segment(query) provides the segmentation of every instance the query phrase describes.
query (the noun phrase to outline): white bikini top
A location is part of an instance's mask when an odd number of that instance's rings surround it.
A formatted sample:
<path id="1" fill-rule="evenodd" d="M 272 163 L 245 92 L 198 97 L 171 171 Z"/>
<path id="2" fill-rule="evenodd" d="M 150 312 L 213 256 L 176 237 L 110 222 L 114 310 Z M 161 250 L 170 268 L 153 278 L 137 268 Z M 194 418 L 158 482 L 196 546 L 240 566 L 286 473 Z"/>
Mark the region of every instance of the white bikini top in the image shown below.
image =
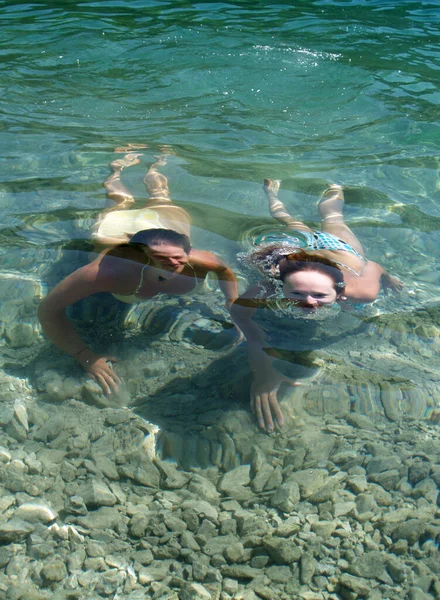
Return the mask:
<path id="1" fill-rule="evenodd" d="M 125 303 L 129 304 L 133 304 L 150 299 L 150 297 L 146 297 L 138 296 L 144 282 L 144 273 L 146 268 L 150 266 L 149 263 L 142 268 L 139 282 L 133 294 L 127 295 L 122 295 L 113 293 L 112 295 L 119 300 Z M 197 278 L 196 272 L 190 263 L 187 263 L 193 271 L 195 282 L 195 286 L 190 291 L 180 294 L 175 295 L 183 296 L 187 294 L 191 294 L 196 293 L 204 288 L 205 284 L 205 280 L 201 281 Z"/>

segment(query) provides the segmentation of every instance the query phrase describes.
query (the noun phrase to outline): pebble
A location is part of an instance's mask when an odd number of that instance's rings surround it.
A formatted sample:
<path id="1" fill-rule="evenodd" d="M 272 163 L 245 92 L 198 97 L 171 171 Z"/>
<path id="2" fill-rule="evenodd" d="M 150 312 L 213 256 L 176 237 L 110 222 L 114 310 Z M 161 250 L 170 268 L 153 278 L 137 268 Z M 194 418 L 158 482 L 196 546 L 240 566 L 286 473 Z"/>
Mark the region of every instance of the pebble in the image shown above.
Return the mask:
<path id="1" fill-rule="evenodd" d="M 20 505 L 16 510 L 14 514 L 14 518 L 20 519 L 29 523 L 39 523 L 37 522 L 48 524 L 53 522 L 58 516 L 58 514 L 45 504 L 38 502 L 28 502 Z"/>

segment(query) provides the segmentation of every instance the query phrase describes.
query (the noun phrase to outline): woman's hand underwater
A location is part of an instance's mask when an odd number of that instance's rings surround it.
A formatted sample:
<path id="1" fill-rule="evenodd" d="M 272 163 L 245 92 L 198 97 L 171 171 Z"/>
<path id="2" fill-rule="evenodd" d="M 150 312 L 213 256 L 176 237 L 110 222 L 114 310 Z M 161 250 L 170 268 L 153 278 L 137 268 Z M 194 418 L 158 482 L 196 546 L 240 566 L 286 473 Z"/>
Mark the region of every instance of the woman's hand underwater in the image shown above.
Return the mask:
<path id="1" fill-rule="evenodd" d="M 284 419 L 277 397 L 277 393 L 282 383 L 285 383 L 292 386 L 302 385 L 292 380 L 273 369 L 271 369 L 255 377 L 251 385 L 250 396 L 251 407 L 253 412 L 256 416 L 260 428 L 270 433 L 274 431 L 274 420 L 279 427 L 284 426 Z"/>
<path id="2" fill-rule="evenodd" d="M 110 396 L 112 392 L 117 392 L 121 380 L 114 371 L 110 363 L 114 362 L 118 362 L 118 358 L 111 356 L 97 355 L 88 349 L 87 349 L 79 355 L 77 359 L 85 371 L 89 373 L 92 378 L 99 384 L 106 396 Z"/>
<path id="3" fill-rule="evenodd" d="M 382 288 L 386 291 L 390 290 L 395 292 L 399 292 L 405 287 L 403 282 L 396 277 L 392 276 L 388 273 L 384 273 L 381 278 Z"/>

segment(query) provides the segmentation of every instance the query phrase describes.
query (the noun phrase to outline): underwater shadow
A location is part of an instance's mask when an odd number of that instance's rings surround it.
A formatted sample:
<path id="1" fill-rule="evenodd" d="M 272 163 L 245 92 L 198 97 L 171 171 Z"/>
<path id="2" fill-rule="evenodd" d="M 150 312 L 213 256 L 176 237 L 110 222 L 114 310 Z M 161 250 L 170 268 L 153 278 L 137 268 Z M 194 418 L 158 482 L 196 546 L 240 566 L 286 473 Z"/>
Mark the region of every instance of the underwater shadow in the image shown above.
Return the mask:
<path id="1" fill-rule="evenodd" d="M 158 425 L 161 429 L 178 432 L 182 434 L 198 431 L 205 425 L 218 422 L 220 413 L 228 410 L 248 408 L 249 391 L 251 380 L 251 376 L 247 359 L 247 349 L 242 345 L 226 354 L 213 359 L 206 368 L 193 376 L 187 377 L 177 377 L 163 386 L 155 393 L 147 397 L 141 398 L 130 408 L 137 414 L 148 421 Z"/>

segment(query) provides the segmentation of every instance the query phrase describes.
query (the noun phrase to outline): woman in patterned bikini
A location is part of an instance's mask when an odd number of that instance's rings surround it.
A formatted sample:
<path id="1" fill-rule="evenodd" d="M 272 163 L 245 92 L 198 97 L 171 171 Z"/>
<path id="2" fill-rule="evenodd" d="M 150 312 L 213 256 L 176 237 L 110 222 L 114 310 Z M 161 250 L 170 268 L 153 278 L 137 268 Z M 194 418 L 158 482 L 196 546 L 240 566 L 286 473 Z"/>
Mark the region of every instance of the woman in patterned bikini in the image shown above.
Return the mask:
<path id="1" fill-rule="evenodd" d="M 342 187 L 337 185 L 330 185 L 321 198 L 318 207 L 321 218 L 321 231 L 314 231 L 288 213 L 278 197 L 280 181 L 265 179 L 263 188 L 268 198 L 271 215 L 288 227 L 286 231 L 261 235 L 253 243 L 257 247 L 244 258 L 263 278 L 260 282 L 250 287 L 234 304 L 231 310 L 232 317 L 247 339 L 250 366 L 253 373 L 250 396 L 252 409 L 256 416 L 260 427 L 270 432 L 274 430 L 274 421 L 282 427 L 284 420 L 277 398 L 278 389 L 283 382 L 293 385 L 298 385 L 280 373 L 273 367 L 268 340 L 263 330 L 254 320 L 262 309 L 279 310 L 284 314 L 295 318 L 320 320 L 333 313 L 333 309 L 355 310 L 377 299 L 381 287 L 399 291 L 404 285 L 396 278 L 391 276 L 378 264 L 366 259 L 362 245 L 343 220 L 344 197 Z"/>

